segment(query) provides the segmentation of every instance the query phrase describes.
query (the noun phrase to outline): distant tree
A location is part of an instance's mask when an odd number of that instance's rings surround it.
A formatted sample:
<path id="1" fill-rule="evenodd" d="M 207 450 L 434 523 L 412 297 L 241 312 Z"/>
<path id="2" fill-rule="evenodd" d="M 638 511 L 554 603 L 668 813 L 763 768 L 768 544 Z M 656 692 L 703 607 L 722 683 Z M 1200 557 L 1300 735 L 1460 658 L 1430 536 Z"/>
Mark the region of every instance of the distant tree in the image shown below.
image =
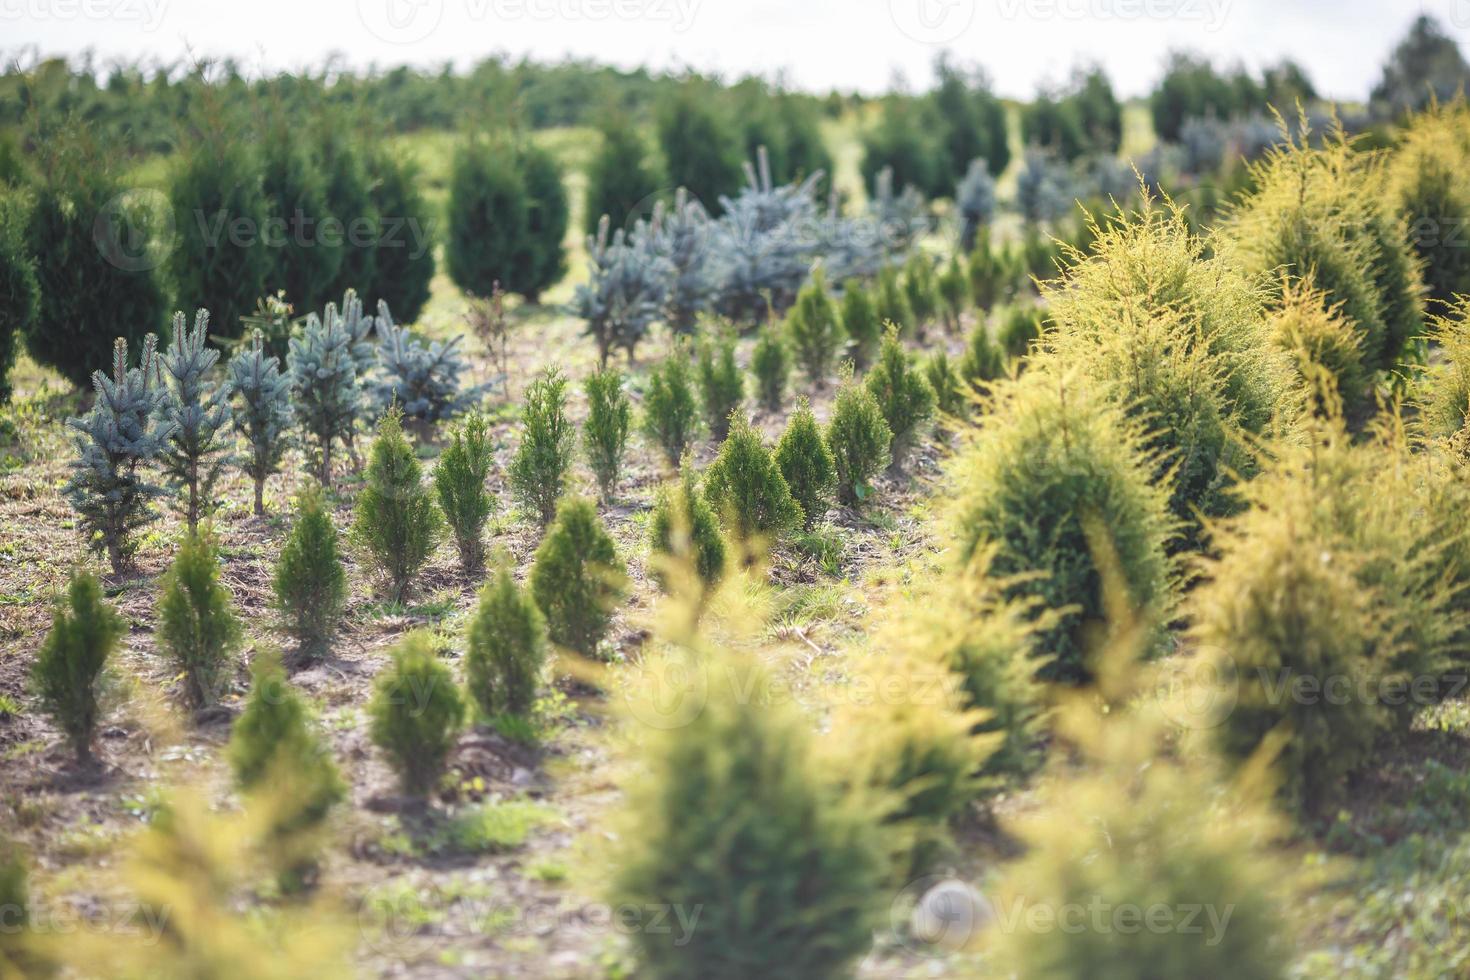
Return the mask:
<path id="1" fill-rule="evenodd" d="M 694 83 L 688 83 L 660 106 L 657 121 L 657 130 L 671 186 L 685 188 L 707 208 L 715 209 L 720 197 L 737 193 L 742 183 L 742 149 L 739 136 L 718 101 L 709 97 L 709 93 Z"/>
<path id="2" fill-rule="evenodd" d="M 910 186 L 927 197 L 948 195 L 953 185 L 943 151 L 938 144 L 936 128 L 913 100 L 891 95 L 883 108 L 878 124 L 863 136 L 862 176 L 871 193 L 875 190 L 879 174 L 886 169 L 891 169 L 894 188 L 900 190 Z"/>
<path id="3" fill-rule="evenodd" d="M 640 206 L 653 203 L 648 199 L 667 186 L 657 163 L 631 119 L 614 111 L 600 125 L 601 142 L 588 167 L 583 226 L 589 234 L 595 234 L 601 217 L 607 214 L 613 227 L 629 229 Z"/>
<path id="4" fill-rule="evenodd" d="M 436 220 L 419 188 L 421 177 L 418 166 L 406 157 L 394 155 L 385 149 L 374 148 L 367 155 L 373 205 L 379 217 L 379 237 L 374 255 L 375 274 L 372 282 L 360 282 L 361 289 L 371 287 L 372 295 L 385 302 L 405 324 L 415 322 L 428 299 L 435 266 L 433 233 Z"/>
<path id="5" fill-rule="evenodd" d="M 963 176 L 974 159 L 983 157 L 992 173 L 1003 173 L 1010 161 L 1009 137 L 1004 107 L 991 92 L 985 75 L 977 70 L 966 70 L 950 62 L 946 54 L 942 54 L 934 61 L 937 84 L 931 98 L 943 144 L 945 193 Z"/>
<path id="6" fill-rule="evenodd" d="M 1442 102 L 1450 101 L 1460 89 L 1470 88 L 1470 67 L 1461 53 L 1457 42 L 1446 34 L 1438 21 L 1427 15 L 1420 15 L 1412 24 L 1407 35 L 1394 49 L 1371 96 L 1373 104 L 1382 112 L 1398 114 L 1422 107 L 1432 98 Z"/>
<path id="7" fill-rule="evenodd" d="M 570 211 L 561 167 L 549 152 L 529 142 L 518 149 L 517 160 L 527 198 L 527 217 L 526 238 L 517 251 L 516 274 L 510 283 L 530 303 L 538 303 L 542 292 L 558 283 L 567 270 L 564 243 L 570 218 Z"/>
<path id="8" fill-rule="evenodd" d="M 1154 129 L 1160 139 L 1177 143 L 1184 122 L 1191 117 L 1213 116 L 1224 120 L 1236 112 L 1238 97 L 1229 80 L 1218 73 L 1208 59 L 1183 52 L 1173 52 L 1169 57 L 1164 76 L 1150 98 Z"/>
<path id="9" fill-rule="evenodd" d="M 254 311 L 258 298 L 267 294 L 273 259 L 259 241 L 270 212 L 262 182 L 258 150 L 239 129 L 224 122 L 212 122 L 196 138 L 183 141 L 170 181 L 170 202 L 177 221 L 175 244 L 168 257 L 170 277 L 177 295 L 183 300 L 212 310 L 216 333 L 224 337 L 239 336 L 243 329 L 242 318 Z M 300 297 L 288 295 L 288 301 L 299 302 Z"/>
<path id="10" fill-rule="evenodd" d="M 270 266 L 265 291 L 284 289 L 289 300 L 305 309 L 321 308 L 334 296 L 344 253 L 343 236 L 327 233 L 325 222 L 336 218 L 329 209 L 326 173 L 319 155 L 312 152 L 313 142 L 301 139 L 295 122 L 282 117 L 270 120 L 257 139 L 262 181 L 270 224 L 265 226 L 258 245 L 269 257 Z"/>
<path id="11" fill-rule="evenodd" d="M 519 252 L 527 238 L 529 223 L 527 187 L 515 159 L 514 148 L 504 141 L 473 136 L 457 147 L 451 165 L 445 252 L 448 273 L 457 286 L 473 296 L 489 297 L 498 283 L 509 292 L 521 292 L 523 287 L 517 280 Z"/>
<path id="12" fill-rule="evenodd" d="M 99 150 L 77 137 L 63 138 L 44 162 L 27 225 L 27 249 L 34 258 L 40 305 L 25 341 L 32 358 L 54 369 L 79 386 L 105 361 L 108 343 L 120 336 L 131 344 L 141 342 L 145 334 L 166 332 L 168 311 L 157 277 L 153 220 L 159 217 L 142 206 L 145 199 L 128 195 Z"/>
<path id="13" fill-rule="evenodd" d="M 31 330 L 39 312 L 40 298 L 34 257 L 30 253 L 25 240 L 24 215 L 19 198 L 0 196 L 0 403 L 7 402 L 12 394 L 8 376 L 18 354 L 23 336 Z"/>

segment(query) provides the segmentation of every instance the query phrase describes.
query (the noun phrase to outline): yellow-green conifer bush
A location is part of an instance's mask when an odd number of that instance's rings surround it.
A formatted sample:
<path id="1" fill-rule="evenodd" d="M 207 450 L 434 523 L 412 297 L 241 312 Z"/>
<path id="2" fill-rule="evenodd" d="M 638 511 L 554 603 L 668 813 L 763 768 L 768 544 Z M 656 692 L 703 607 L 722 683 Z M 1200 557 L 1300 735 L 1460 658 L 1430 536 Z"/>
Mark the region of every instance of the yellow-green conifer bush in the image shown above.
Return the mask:
<path id="1" fill-rule="evenodd" d="M 1290 361 L 1266 341 L 1264 308 L 1269 296 L 1263 277 L 1242 271 L 1246 264 L 1226 241 L 1192 235 L 1184 214 L 1170 200 L 1159 203 L 1148 201 L 1140 212 L 1114 216 L 1102 224 L 1090 217 L 1095 241 L 1087 254 L 1070 249 L 1062 277 L 1044 287 L 1049 322 L 1091 335 L 1121 333 L 1145 316 L 1164 316 L 1177 321 L 1182 341 L 1193 351 L 1199 348 L 1219 361 L 1220 385 L 1227 417 L 1243 431 L 1254 434 L 1269 433 L 1285 414 L 1290 422 L 1288 395 L 1292 378 Z"/>
<path id="2" fill-rule="evenodd" d="M 1365 367 L 1375 371 L 1394 369 L 1406 355 L 1406 347 L 1423 332 L 1423 284 L 1419 258 L 1409 244 L 1409 232 L 1400 216 L 1392 212 L 1382 190 L 1385 179 L 1381 160 L 1370 154 L 1358 153 L 1339 134 L 1332 134 L 1321 148 L 1312 148 L 1303 137 L 1271 150 L 1250 169 L 1257 190 L 1239 203 L 1223 230 L 1245 272 L 1260 277 L 1285 275 L 1301 278 L 1312 275 L 1317 285 L 1356 327 Z"/>
<path id="3" fill-rule="evenodd" d="M 1441 350 L 1441 357 L 1416 380 L 1414 392 L 1420 415 L 1420 426 L 1427 437 L 1435 439 L 1465 439 L 1470 425 L 1470 298 L 1461 297 L 1445 314 L 1434 318 L 1430 334 Z"/>
<path id="4" fill-rule="evenodd" d="M 1353 326 L 1342 316 L 1340 304 L 1334 304 L 1309 279 L 1287 280 L 1282 284 L 1281 294 L 1269 313 L 1268 330 L 1272 343 L 1289 354 L 1294 363 L 1308 403 L 1318 415 L 1332 414 L 1331 401 L 1340 400 L 1343 413 L 1354 413 L 1367 404 L 1372 391 L 1372 381 L 1362 363 L 1362 355 Z"/>
<path id="5" fill-rule="evenodd" d="M 698 651 L 710 682 L 701 709 L 685 724 L 654 731 L 632 718 L 633 733 L 643 738 L 637 764 L 627 767 L 625 806 L 616 841 L 608 890 L 613 905 L 664 908 L 687 928 L 635 931 L 639 977 L 732 980 L 763 976 L 834 978 L 847 976 L 870 945 L 876 914 L 887 904 L 882 887 L 887 865 L 873 805 L 834 784 L 834 773 L 819 765 L 808 723 L 785 701 L 771 697 L 771 681 L 753 660 L 717 651 Z"/>
<path id="6" fill-rule="evenodd" d="M 288 890 L 297 890 L 315 871 L 322 828 L 331 809 L 346 797 L 346 788 L 308 706 L 289 681 L 276 654 L 259 653 L 252 667 L 253 679 L 250 695 L 232 730 L 228 753 L 238 788 L 249 797 L 268 797 L 274 822 L 266 831 L 266 856 L 279 870 L 281 885 Z"/>
<path id="7" fill-rule="evenodd" d="M 1445 540 L 1416 504 L 1412 465 L 1391 433 L 1378 433 L 1366 444 L 1353 445 L 1337 419 L 1314 424 L 1303 443 L 1273 445 L 1270 469 L 1243 488 L 1247 510 L 1213 528 L 1212 545 L 1219 555 L 1203 563 L 1204 583 L 1193 592 L 1188 610 L 1196 642 L 1215 662 L 1215 671 L 1229 686 L 1236 705 L 1211 735 L 1226 757 L 1240 764 L 1253 757 L 1273 730 L 1289 731 L 1276 761 L 1284 794 L 1295 804 L 1309 809 L 1337 798 L 1343 778 L 1367 762 L 1378 735 L 1407 728 L 1414 714 L 1432 697 L 1455 640 L 1465 629 L 1451 585 L 1443 576 Z"/>
<path id="8" fill-rule="evenodd" d="M 1164 622 L 1176 600 L 1177 574 L 1168 552 L 1176 527 L 1168 509 L 1169 490 L 1153 478 L 1155 461 L 1146 451 L 1142 427 L 1077 376 L 1055 370 L 1036 370 L 993 387 L 975 427 L 966 433 L 948 469 L 955 559 L 961 566 L 993 548 L 991 572 L 1010 581 L 1008 597 L 1034 603 L 1032 615 L 1055 612 L 1055 620 L 1038 630 L 1035 648 L 1041 677 L 1075 683 L 1089 678 L 1088 651 L 1102 639 L 1104 599 L 1093 541 L 1101 535 L 1110 541 L 1127 602 Z M 1147 649 L 1157 653 L 1165 647 L 1164 631 L 1158 629 Z"/>
<path id="9" fill-rule="evenodd" d="M 985 935 L 994 958 L 986 957 L 998 976 L 1140 980 L 1152 977 L 1224 977 L 1273 980 L 1286 976 L 1293 954 L 1291 858 L 1271 851 L 1283 832 L 1252 788 L 1223 784 L 1203 762 L 1161 756 L 1163 742 L 1150 724 L 1127 715 L 1105 723 L 1093 716 L 1067 726 L 1068 743 L 1082 760 L 1059 764 L 1056 778 L 1045 783 L 1038 805 L 1007 827 L 1024 842 L 1025 856 L 1003 869 L 991 899 L 995 916 Z"/>
<path id="10" fill-rule="evenodd" d="M 464 719 L 464 702 L 450 669 L 439 660 L 426 630 L 408 634 L 392 651 L 392 662 L 377 678 L 374 696 L 369 708 L 371 740 L 383 751 L 398 776 L 405 796 L 426 799 L 440 782 Z"/>
<path id="11" fill-rule="evenodd" d="M 233 594 L 220 580 L 221 567 L 216 541 L 211 530 L 207 527 L 184 535 L 173 563 L 161 579 L 161 591 L 157 604 L 157 639 L 161 650 L 173 660 L 183 678 L 186 699 L 193 708 L 208 708 L 216 705 L 229 684 L 235 655 L 243 638 L 243 629 L 233 607 Z"/>
<path id="12" fill-rule="evenodd" d="M 949 826 L 981 792 L 978 774 L 1005 737 L 999 733 L 980 731 L 989 716 L 965 706 L 965 695 L 947 666 L 922 652 L 881 648 L 852 667 L 847 688 L 832 692 L 839 702 L 823 747 L 832 753 L 832 769 L 861 780 L 887 804 L 883 808 L 883 834 L 893 856 L 893 874 L 900 883 L 925 870 L 949 842 Z"/>
<path id="13" fill-rule="evenodd" d="M 1470 149 L 1463 135 L 1470 130 L 1470 113 L 1462 100 L 1447 105 L 1433 106 L 1411 117 L 1397 147 L 1392 152 L 1387 169 L 1389 198 L 1407 223 L 1409 240 L 1424 264 L 1424 277 L 1430 299 L 1442 304 L 1452 302 L 1456 295 L 1470 292 L 1470 247 L 1466 237 L 1470 224 L 1470 190 L 1463 178 L 1470 165 Z"/>

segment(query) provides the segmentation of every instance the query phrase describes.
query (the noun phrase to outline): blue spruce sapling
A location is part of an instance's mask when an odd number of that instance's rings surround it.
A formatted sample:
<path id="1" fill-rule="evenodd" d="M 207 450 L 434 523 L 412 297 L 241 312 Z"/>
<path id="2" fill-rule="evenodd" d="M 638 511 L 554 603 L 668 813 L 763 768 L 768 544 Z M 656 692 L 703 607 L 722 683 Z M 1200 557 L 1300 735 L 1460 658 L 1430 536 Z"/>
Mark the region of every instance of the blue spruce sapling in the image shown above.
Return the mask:
<path id="1" fill-rule="evenodd" d="M 164 469 L 184 496 L 187 525 L 191 532 L 196 529 L 215 479 L 228 458 L 231 386 L 229 382 L 214 383 L 209 378 L 219 358 L 219 352 L 206 346 L 209 312 L 201 308 L 196 313 L 192 328 L 187 328 L 184 313 L 176 312 L 173 319 L 171 344 L 162 359 L 163 374 L 170 391 L 164 412 L 173 425 L 168 445 L 162 456 Z"/>
<path id="2" fill-rule="evenodd" d="M 71 464 L 72 475 L 62 491 L 78 515 L 78 525 L 88 533 L 90 548 L 107 554 L 114 574 L 120 574 L 129 566 L 134 548 L 132 533 L 156 519 L 151 503 L 168 492 L 147 480 L 140 470 L 161 456 L 174 427 L 162 409 L 168 395 L 163 385 L 155 336 L 147 335 L 138 367 L 127 367 L 127 342 L 120 337 L 115 341 L 112 378 L 99 369 L 91 376 L 97 397 L 92 408 L 84 417 L 67 419 L 78 456 Z"/>
<path id="3" fill-rule="evenodd" d="M 279 470 L 293 418 L 290 396 L 291 378 L 281 372 L 278 357 L 267 354 L 262 331 L 255 329 L 246 347 L 238 350 L 228 363 L 230 382 L 242 405 L 233 414 L 234 429 L 245 438 L 250 451 L 241 458 L 245 472 L 252 478 L 254 486 L 254 514 L 263 515 L 263 490 L 266 479 Z"/>

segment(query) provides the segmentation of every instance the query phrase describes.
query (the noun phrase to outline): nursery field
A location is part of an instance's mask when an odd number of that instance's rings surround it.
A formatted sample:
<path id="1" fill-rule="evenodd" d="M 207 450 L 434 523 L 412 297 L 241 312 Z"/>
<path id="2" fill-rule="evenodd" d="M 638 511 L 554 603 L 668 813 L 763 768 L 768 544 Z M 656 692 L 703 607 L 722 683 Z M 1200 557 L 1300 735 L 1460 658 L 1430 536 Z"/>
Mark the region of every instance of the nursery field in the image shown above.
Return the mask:
<path id="1" fill-rule="evenodd" d="M 1470 978 L 1470 220 L 1470 69 L 1452 38 L 1423 17 L 1362 103 L 1331 103 L 1293 62 L 1247 70 L 1175 54 L 1149 97 L 1120 102 L 1100 66 L 1020 103 L 995 96 L 984 73 L 938 56 L 930 89 L 819 96 L 769 82 L 535 63 L 298 77 L 120 67 L 105 83 L 64 61 L 7 67 L 0 96 L 0 980 L 35 977 Z M 465 105 L 497 110 L 450 126 Z M 175 139 L 147 131 L 176 114 Z"/>

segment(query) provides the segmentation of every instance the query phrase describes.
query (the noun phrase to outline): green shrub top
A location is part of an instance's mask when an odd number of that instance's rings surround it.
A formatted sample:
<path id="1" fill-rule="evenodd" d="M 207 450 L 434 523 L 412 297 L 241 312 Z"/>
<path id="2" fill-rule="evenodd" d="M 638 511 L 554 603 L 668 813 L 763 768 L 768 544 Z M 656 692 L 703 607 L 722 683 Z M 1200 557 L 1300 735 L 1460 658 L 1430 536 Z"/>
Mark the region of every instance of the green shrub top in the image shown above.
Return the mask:
<path id="1" fill-rule="evenodd" d="M 1145 452 L 1139 426 L 1073 376 L 1033 370 L 994 388 L 979 420 L 950 464 L 957 560 L 968 563 L 981 550 L 995 548 L 992 571 L 1001 577 L 1022 576 L 1009 590 L 1011 597 L 1037 600 L 1033 615 L 1050 609 L 1058 615 L 1055 623 L 1037 633 L 1041 676 L 1072 681 L 1088 679 L 1089 638 L 1105 620 L 1104 578 L 1120 583 L 1123 600 L 1154 622 L 1166 622 L 1174 604 L 1176 583 L 1173 565 L 1165 552 L 1175 529 L 1167 508 L 1168 490 L 1152 478 L 1153 461 Z M 1150 645 L 1157 652 L 1165 637 L 1160 629 Z"/>
<path id="2" fill-rule="evenodd" d="M 437 786 L 454 746 L 463 720 L 465 705 L 450 669 L 437 658 L 428 632 L 416 631 L 405 637 L 392 651 L 392 665 L 379 675 L 369 708 L 371 740 L 385 753 L 399 776 L 404 795 L 424 798 Z"/>
<path id="3" fill-rule="evenodd" d="M 758 433 L 741 414 L 732 416 L 730 434 L 722 445 L 717 457 L 705 472 L 704 491 L 711 506 L 721 517 L 736 538 L 748 542 L 759 539 L 779 539 L 799 526 L 804 518 L 800 505 L 795 501 L 776 461 Z"/>

